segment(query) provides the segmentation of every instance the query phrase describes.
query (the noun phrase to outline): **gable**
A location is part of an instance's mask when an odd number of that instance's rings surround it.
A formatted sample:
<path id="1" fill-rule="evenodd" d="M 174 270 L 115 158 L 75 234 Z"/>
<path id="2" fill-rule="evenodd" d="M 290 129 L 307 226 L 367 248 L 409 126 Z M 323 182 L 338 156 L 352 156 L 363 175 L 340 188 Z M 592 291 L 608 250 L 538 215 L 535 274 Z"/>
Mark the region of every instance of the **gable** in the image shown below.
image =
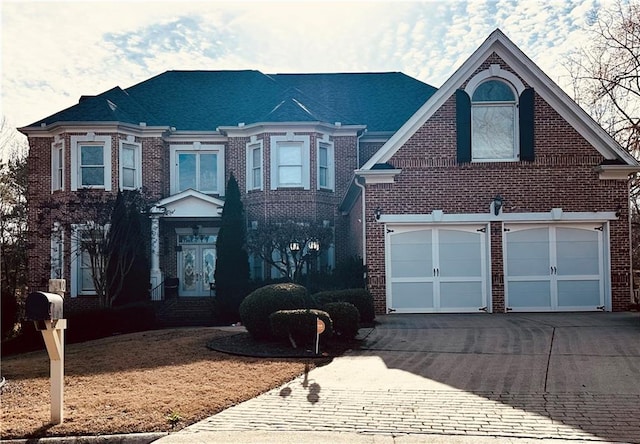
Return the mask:
<path id="1" fill-rule="evenodd" d="M 638 170 L 639 163 L 626 151 L 571 99 L 499 30 L 495 30 L 489 37 L 418 111 L 400 128 L 360 170 L 361 174 L 366 175 L 376 164 L 389 162 L 394 154 L 455 94 L 456 90 L 464 88 L 465 84 L 494 53 L 499 57 L 530 87 L 543 99 L 570 125 L 608 161 L 617 161 L 634 169 L 628 173 Z"/>
<path id="2" fill-rule="evenodd" d="M 224 205 L 224 201 L 207 195 L 191 189 L 189 189 L 159 201 L 153 206 L 156 208 L 165 208 L 164 217 L 171 218 L 197 218 L 206 217 L 215 218 L 220 217 Z"/>

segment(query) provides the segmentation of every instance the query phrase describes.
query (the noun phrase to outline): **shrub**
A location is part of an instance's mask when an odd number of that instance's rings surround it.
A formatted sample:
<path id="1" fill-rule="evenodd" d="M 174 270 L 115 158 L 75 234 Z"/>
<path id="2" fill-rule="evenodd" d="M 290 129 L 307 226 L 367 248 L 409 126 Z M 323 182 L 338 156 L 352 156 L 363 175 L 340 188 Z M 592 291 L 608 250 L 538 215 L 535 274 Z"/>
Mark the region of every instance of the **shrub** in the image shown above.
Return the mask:
<path id="1" fill-rule="evenodd" d="M 273 313 L 279 310 L 291 310 L 304 308 L 307 295 L 307 290 L 302 286 L 291 283 L 281 283 L 266 286 L 258 289 L 249 294 L 241 303 L 239 309 L 241 321 L 254 339 L 259 340 L 267 340 L 272 338 L 269 316 Z"/>
<path id="2" fill-rule="evenodd" d="M 349 289 L 345 290 L 339 290 L 322 292 L 314 294 L 313 297 L 318 307 L 321 307 L 330 302 L 348 302 L 352 304 L 358 309 L 361 323 L 372 323 L 375 318 L 375 311 L 372 297 L 368 291 L 364 289 Z"/>
<path id="3" fill-rule="evenodd" d="M 357 335 L 359 328 L 359 321 L 360 315 L 358 309 L 353 304 L 346 302 L 332 302 L 324 305 L 323 310 L 327 312 L 333 322 L 333 327 L 334 333 L 342 339 L 347 340 L 352 339 Z"/>
<path id="4" fill-rule="evenodd" d="M 273 313 L 269 316 L 273 336 L 277 339 L 292 339 L 294 348 L 298 344 L 310 344 L 315 341 L 317 329 L 317 319 L 319 318 L 325 323 L 325 329 L 321 336 L 323 338 L 331 337 L 333 332 L 332 324 L 332 320 L 326 312 L 320 310 L 310 309 L 299 309 L 297 310 L 280 310 Z"/>

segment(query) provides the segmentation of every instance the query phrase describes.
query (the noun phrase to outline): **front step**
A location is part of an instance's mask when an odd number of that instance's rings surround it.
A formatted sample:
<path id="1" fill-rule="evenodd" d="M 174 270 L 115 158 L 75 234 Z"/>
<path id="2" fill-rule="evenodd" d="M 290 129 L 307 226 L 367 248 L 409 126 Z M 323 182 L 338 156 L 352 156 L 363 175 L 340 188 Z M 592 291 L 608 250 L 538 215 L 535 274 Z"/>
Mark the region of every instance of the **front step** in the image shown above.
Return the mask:
<path id="1" fill-rule="evenodd" d="M 215 304 L 215 298 L 209 297 L 179 297 L 156 302 L 155 304 L 156 310 L 156 321 L 159 327 L 204 326 L 214 326 Z"/>

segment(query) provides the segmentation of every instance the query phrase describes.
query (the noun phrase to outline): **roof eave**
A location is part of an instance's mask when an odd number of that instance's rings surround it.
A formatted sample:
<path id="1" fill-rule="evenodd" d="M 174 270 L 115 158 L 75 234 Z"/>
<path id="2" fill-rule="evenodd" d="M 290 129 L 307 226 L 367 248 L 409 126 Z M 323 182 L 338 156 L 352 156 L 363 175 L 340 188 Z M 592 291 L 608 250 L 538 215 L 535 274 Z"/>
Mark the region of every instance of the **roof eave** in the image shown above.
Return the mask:
<path id="1" fill-rule="evenodd" d="M 50 136 L 64 132 L 83 131 L 99 129 L 104 132 L 115 132 L 122 130 L 146 135 L 150 133 L 163 133 L 171 129 L 169 126 L 147 126 L 143 121 L 138 124 L 134 124 L 116 121 L 69 121 L 67 122 L 57 122 L 50 124 L 42 124 L 39 126 L 29 126 L 17 128 L 17 130 L 26 136 L 45 137 Z"/>

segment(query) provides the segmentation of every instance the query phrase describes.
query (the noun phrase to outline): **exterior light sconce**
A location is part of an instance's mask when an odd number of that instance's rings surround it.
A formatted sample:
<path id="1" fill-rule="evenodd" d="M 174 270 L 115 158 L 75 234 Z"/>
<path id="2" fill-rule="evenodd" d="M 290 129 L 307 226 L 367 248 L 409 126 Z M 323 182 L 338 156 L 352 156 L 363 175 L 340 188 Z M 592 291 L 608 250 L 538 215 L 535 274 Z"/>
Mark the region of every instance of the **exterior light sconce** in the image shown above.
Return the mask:
<path id="1" fill-rule="evenodd" d="M 199 234 L 200 226 L 198 225 L 194 225 L 191 227 L 192 229 L 193 236 L 197 237 Z"/>
<path id="2" fill-rule="evenodd" d="M 497 216 L 499 215 L 503 205 L 503 199 L 498 193 L 493 199 L 493 207 L 494 215 Z"/>
<path id="3" fill-rule="evenodd" d="M 381 216 L 381 210 L 380 208 L 376 208 L 374 211 L 374 213 L 376 220 L 379 220 Z"/>
<path id="4" fill-rule="evenodd" d="M 290 251 L 295 254 L 296 253 L 300 250 L 300 245 L 298 242 L 294 241 L 292 241 L 291 243 L 290 241 L 289 247 Z"/>
<path id="5" fill-rule="evenodd" d="M 310 240 L 308 244 L 308 249 L 313 252 L 315 252 L 319 251 L 320 247 L 320 245 L 318 241 L 316 240 Z"/>

